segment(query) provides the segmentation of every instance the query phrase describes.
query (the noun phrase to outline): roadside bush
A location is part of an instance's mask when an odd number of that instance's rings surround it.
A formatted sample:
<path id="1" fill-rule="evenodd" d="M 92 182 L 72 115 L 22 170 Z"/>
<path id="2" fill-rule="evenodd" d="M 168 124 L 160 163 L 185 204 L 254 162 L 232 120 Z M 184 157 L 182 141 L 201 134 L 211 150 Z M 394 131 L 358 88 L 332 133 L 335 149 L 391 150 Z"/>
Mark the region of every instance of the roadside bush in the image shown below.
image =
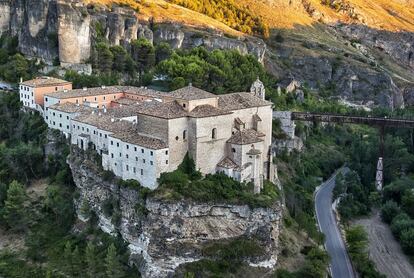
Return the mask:
<path id="1" fill-rule="evenodd" d="M 381 211 L 381 216 L 383 221 L 387 223 L 391 223 L 391 222 L 395 216 L 397 216 L 401 211 L 401 210 L 397 203 L 393 201 L 389 200 L 382 206 Z"/>

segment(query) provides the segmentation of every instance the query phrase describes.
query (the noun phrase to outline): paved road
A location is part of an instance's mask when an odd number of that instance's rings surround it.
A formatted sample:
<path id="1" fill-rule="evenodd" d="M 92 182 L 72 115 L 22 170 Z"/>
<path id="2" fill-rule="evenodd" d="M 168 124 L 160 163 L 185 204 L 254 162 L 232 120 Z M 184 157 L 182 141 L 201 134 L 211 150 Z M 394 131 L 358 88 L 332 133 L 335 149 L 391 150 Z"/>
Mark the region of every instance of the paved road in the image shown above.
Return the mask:
<path id="1" fill-rule="evenodd" d="M 330 264 L 331 272 L 333 278 L 351 278 L 355 277 L 347 252 L 336 222 L 332 208 L 332 191 L 335 185 L 335 180 L 337 173 L 324 183 L 323 183 L 315 195 L 315 208 L 320 229 L 325 235 L 325 247 L 331 259 Z M 349 170 L 345 168 L 338 171 L 344 173 Z"/>

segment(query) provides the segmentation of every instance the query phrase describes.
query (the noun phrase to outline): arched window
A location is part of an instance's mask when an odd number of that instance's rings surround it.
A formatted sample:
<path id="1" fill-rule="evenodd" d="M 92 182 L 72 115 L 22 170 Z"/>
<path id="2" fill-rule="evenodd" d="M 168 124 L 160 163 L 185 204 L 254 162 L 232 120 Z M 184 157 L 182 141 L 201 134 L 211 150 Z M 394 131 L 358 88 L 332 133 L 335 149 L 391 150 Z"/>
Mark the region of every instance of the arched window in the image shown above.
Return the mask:
<path id="1" fill-rule="evenodd" d="M 183 132 L 183 140 L 186 140 L 187 131 L 185 129 Z"/>
<path id="2" fill-rule="evenodd" d="M 216 139 L 217 137 L 217 130 L 218 129 L 214 128 L 212 130 L 212 139 Z"/>

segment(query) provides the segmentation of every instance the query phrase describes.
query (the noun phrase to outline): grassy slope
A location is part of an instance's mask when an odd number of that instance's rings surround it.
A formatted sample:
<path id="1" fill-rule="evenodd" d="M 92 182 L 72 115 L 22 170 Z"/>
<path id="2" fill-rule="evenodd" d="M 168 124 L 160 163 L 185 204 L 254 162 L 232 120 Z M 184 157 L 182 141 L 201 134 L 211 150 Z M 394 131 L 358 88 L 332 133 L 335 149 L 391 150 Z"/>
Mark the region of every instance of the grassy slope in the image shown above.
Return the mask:
<path id="1" fill-rule="evenodd" d="M 392 31 L 414 31 L 414 0 L 347 0 L 357 13 L 362 15 L 364 19 L 364 23 L 370 27 Z M 143 0 L 139 1 L 131 0 L 83 0 L 88 3 L 90 2 L 108 5 L 114 3 L 128 5 L 140 8 L 140 17 L 145 18 L 153 17 L 159 21 L 179 21 L 190 25 L 210 27 L 229 32 L 233 32 L 223 24 L 206 16 L 203 16 L 182 7 L 170 4 L 163 0 Z M 262 17 L 272 28 L 294 28 L 300 25 L 305 26 L 309 26 L 316 22 L 312 19 L 305 10 L 300 0 L 239 0 L 235 2 L 240 5 L 249 7 L 251 11 Z M 321 4 L 321 0 L 307 0 L 315 9 L 325 16 L 326 21 L 332 23 L 339 21 L 347 23 L 353 22 L 348 15 Z"/>

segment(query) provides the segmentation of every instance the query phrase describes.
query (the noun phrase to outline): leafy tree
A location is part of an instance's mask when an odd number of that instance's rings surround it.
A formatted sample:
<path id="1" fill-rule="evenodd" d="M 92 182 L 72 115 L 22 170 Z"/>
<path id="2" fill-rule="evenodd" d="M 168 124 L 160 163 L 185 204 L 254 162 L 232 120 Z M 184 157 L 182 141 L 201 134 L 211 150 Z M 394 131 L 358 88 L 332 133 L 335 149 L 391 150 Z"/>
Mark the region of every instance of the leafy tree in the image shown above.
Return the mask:
<path id="1" fill-rule="evenodd" d="M 116 248 L 114 244 L 113 243 L 108 247 L 107 252 L 107 254 L 105 259 L 106 267 L 106 273 L 107 277 L 112 278 L 124 277 L 124 272 L 123 267 L 119 260 Z"/>
<path id="2" fill-rule="evenodd" d="M 173 52 L 170 45 L 169 44 L 165 42 L 162 42 L 157 45 L 156 44 L 155 52 L 156 60 L 156 64 L 158 64 L 163 61 L 167 59 L 169 59 Z"/>
<path id="3" fill-rule="evenodd" d="M 124 70 L 125 70 L 128 57 L 129 56 L 127 52 L 123 47 L 118 45 L 119 46 L 114 46 L 110 47 L 110 50 L 113 56 L 113 70 L 120 72 L 124 72 Z"/>
<path id="4" fill-rule="evenodd" d="M 5 222 L 12 231 L 18 231 L 18 232 L 22 231 L 26 228 L 27 222 L 27 218 L 25 204 L 24 204 L 27 198 L 26 195 L 25 190 L 22 184 L 21 184 L 16 181 L 11 182 L 7 191 L 7 197 L 4 203 L 4 207 L 2 211 L 2 216 Z"/>
<path id="5" fill-rule="evenodd" d="M 403 230 L 401 233 L 400 237 L 401 245 L 405 252 L 409 253 L 407 254 L 413 255 L 414 253 L 414 228 L 409 228 L 411 229 Z"/>
<path id="6" fill-rule="evenodd" d="M 106 43 L 101 42 L 96 45 L 96 53 L 97 57 L 96 66 L 99 70 L 100 71 L 106 73 L 110 72 L 112 68 L 114 60 L 114 56 L 113 54 Z"/>
<path id="7" fill-rule="evenodd" d="M 397 203 L 393 201 L 389 200 L 391 201 L 388 201 L 382 206 L 381 211 L 381 216 L 384 222 L 385 221 L 387 223 L 391 223 L 391 222 L 395 216 L 399 214 L 401 210 Z"/>
<path id="8" fill-rule="evenodd" d="M 399 214 L 393 218 L 391 225 L 391 230 L 398 240 L 399 239 L 402 232 L 409 229 L 414 228 L 414 220 L 409 217 L 406 213 L 401 213 Z"/>
<path id="9" fill-rule="evenodd" d="M 155 64 L 155 49 L 154 47 L 148 40 L 144 39 L 137 39 L 139 40 L 135 40 L 131 41 L 131 54 L 133 59 L 136 63 L 138 71 L 142 75 L 144 71 L 147 71 L 151 69 Z"/>
<path id="10" fill-rule="evenodd" d="M 27 79 L 31 78 L 30 77 L 30 73 L 29 62 L 20 54 L 15 54 L 9 58 L 9 60 L 5 67 L 3 74 L 4 79 L 8 81 L 14 82 L 18 82 L 20 78 Z"/>

